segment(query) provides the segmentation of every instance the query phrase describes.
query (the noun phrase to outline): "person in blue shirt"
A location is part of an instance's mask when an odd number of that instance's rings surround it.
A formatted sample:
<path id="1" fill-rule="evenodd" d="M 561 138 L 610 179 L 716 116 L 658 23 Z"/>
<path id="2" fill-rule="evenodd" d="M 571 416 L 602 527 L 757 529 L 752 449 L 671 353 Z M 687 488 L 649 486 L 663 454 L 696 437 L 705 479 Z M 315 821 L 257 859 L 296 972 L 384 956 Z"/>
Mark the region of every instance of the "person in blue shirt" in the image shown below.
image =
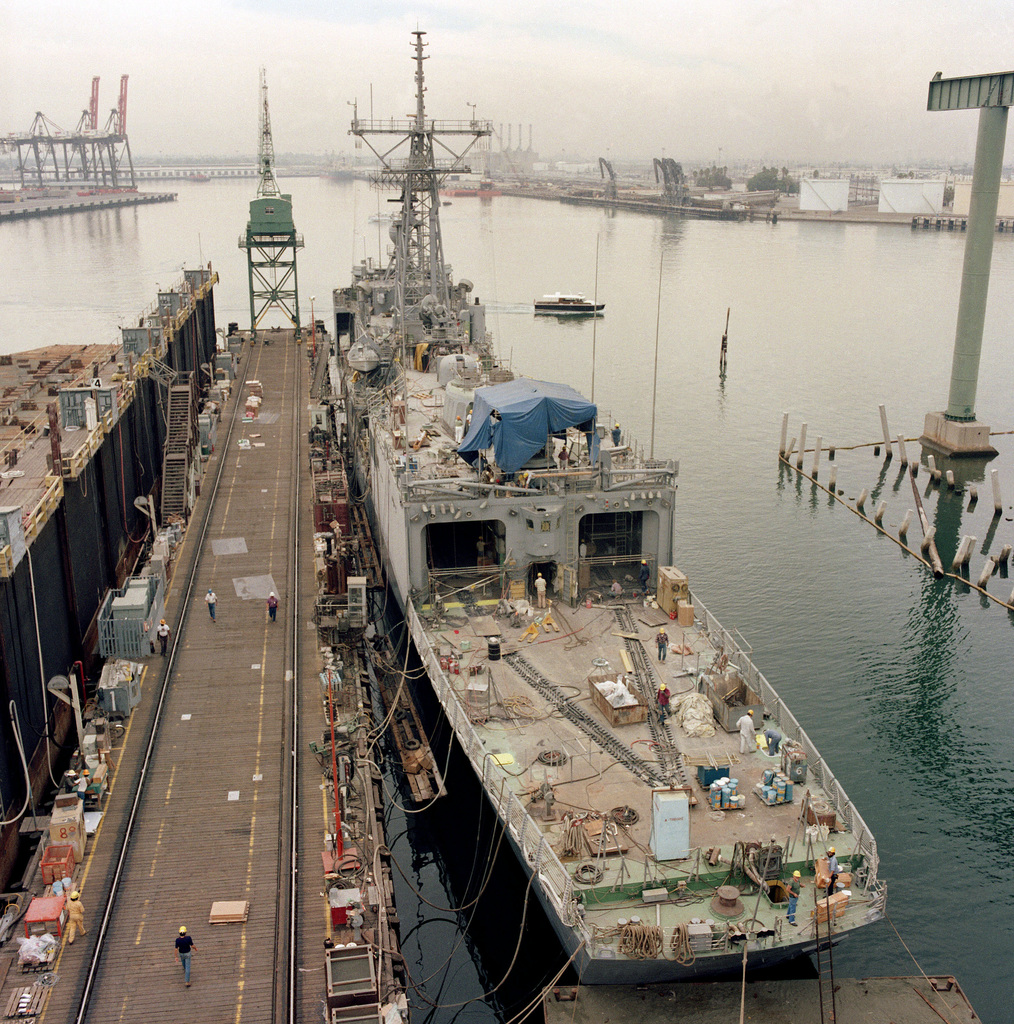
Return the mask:
<path id="1" fill-rule="evenodd" d="M 639 575 L 639 588 L 647 595 L 648 591 L 648 584 L 650 577 L 650 570 L 646 560 L 642 560 Z"/>
<path id="2" fill-rule="evenodd" d="M 612 445 L 619 448 L 621 441 L 621 431 L 620 424 L 617 422 L 611 432 Z"/>
<path id="3" fill-rule="evenodd" d="M 190 987 L 191 954 L 196 947 L 192 938 L 188 935 L 186 926 L 181 926 L 175 944 L 177 955 L 184 972 L 186 987 Z"/>

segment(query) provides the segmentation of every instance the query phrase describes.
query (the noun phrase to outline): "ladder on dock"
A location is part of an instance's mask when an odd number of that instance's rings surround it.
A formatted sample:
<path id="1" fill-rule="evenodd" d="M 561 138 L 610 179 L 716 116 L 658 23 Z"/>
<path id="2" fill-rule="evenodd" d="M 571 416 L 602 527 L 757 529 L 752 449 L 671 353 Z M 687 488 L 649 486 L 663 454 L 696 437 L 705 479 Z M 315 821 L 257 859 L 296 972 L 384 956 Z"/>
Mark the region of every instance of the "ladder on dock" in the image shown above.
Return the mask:
<path id="1" fill-rule="evenodd" d="M 163 460 L 161 503 L 161 517 L 163 524 L 170 515 L 186 517 L 188 510 L 188 494 L 191 459 L 197 436 L 196 425 L 196 404 L 194 398 L 192 383 L 189 379 L 186 383 L 170 385 L 168 389 L 168 425 Z"/>
<path id="2" fill-rule="evenodd" d="M 826 903 L 826 936 L 822 936 L 818 901 L 815 893 L 814 932 L 816 940 L 816 963 L 818 975 L 818 984 L 821 1024 L 835 1024 L 836 1016 L 835 990 L 833 960 L 833 945 L 832 938 L 835 907 Z M 827 941 L 826 949 L 822 951 L 821 944 L 824 937 Z"/>

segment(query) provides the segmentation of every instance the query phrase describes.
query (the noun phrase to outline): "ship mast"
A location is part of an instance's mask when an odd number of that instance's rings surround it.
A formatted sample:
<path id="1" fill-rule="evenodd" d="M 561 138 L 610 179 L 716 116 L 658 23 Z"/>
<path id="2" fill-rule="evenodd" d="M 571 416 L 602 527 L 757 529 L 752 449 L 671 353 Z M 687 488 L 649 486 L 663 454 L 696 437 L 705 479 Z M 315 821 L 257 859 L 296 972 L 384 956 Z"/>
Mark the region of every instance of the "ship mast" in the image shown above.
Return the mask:
<path id="1" fill-rule="evenodd" d="M 475 145 L 492 134 L 492 122 L 472 120 L 464 121 L 427 121 L 425 111 L 424 32 L 416 30 L 414 44 L 416 113 L 405 120 L 360 120 L 355 112 L 351 133 L 364 140 L 380 161 L 382 169 L 372 183 L 376 186 L 400 189 L 401 212 L 392 229 L 394 248 L 386 274 L 388 282 L 396 288 L 396 308 L 403 334 L 413 334 L 451 319 L 451 270 L 444 262 L 439 213 L 439 190 L 449 174 L 470 172 L 464 158 Z M 387 148 L 371 143 L 369 136 L 396 136 Z M 463 136 L 470 140 L 459 152 L 445 139 Z M 441 160 L 436 160 L 435 147 L 441 150 Z"/>

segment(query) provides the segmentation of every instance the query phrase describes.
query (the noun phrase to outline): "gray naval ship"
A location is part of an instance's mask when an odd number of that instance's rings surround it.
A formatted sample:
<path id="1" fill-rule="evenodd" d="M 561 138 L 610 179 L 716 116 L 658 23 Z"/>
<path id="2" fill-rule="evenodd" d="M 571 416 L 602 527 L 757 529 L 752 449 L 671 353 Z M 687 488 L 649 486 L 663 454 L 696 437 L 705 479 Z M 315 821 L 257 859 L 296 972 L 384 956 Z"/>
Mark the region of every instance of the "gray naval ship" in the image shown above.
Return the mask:
<path id="1" fill-rule="evenodd" d="M 713 618 L 678 567 L 673 545 L 678 463 L 643 458 L 610 423 L 599 425 L 596 406 L 566 384 L 517 377 L 496 360 L 482 305 L 468 280 L 454 281 L 441 239 L 439 187 L 449 174 L 468 171 L 468 156 L 493 131 L 489 121 L 430 121 L 424 107 L 424 32 L 414 32 L 416 112 L 405 120 L 353 120 L 351 132 L 373 148 L 381 164 L 376 183 L 397 190 L 388 261 L 355 266 L 351 286 L 334 290 L 338 344 L 329 369 L 356 484 L 365 501 L 386 575 L 437 698 L 530 880 L 526 896 L 540 901 L 582 983 L 619 984 L 699 978 L 768 965 L 815 951 L 821 956 L 852 931 L 882 918 L 886 899 L 874 836 L 796 719 L 750 658 L 748 644 Z"/>

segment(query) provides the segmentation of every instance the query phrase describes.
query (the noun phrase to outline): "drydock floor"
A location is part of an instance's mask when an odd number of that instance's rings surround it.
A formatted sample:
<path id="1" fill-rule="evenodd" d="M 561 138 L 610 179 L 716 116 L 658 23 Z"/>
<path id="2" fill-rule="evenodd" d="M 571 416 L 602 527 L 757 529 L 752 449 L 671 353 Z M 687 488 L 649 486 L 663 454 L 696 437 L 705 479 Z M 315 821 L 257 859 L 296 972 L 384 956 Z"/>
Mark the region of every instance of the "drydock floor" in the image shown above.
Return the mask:
<path id="1" fill-rule="evenodd" d="M 129 718 L 104 816 L 75 878 L 86 912 L 87 935 L 60 948 L 53 987 L 39 1021 L 62 1022 L 76 1020 L 97 935 L 107 930 L 84 1020 L 179 1024 L 183 1020 L 269 1022 L 280 1018 L 276 1001 L 283 996 L 275 967 L 282 895 L 286 890 L 279 835 L 284 773 L 292 761 L 281 740 L 296 644 L 315 685 L 300 688 L 315 726 L 320 713 L 316 692 L 316 631 L 310 628 L 315 588 L 312 558 L 312 522 L 303 496 L 310 494 L 304 425 L 293 422 L 306 406 L 307 366 L 303 347 L 277 342 L 245 349 L 237 381 L 259 379 L 265 393 L 258 421 L 236 424 L 230 444 L 223 448 L 232 417 L 242 417 L 246 388 L 237 385 L 222 412 L 218 446 L 205 466 L 204 486 L 208 491 L 222 462 L 221 484 L 214 506 L 200 498 L 176 563 L 166 606 L 176 652 L 146 659 L 141 703 Z M 296 914 L 298 970 L 313 982 L 300 987 L 296 1018 L 308 1020 L 320 1017 L 326 914 L 315 875 L 299 888 Z M 160 724 L 113 908 L 105 921 L 102 913 L 116 869 L 165 672 L 171 673 Z M 311 847 L 298 846 L 299 860 L 318 864 L 323 825 L 319 767 L 302 758 L 298 785 Z M 209 925 L 210 906 L 217 901 L 249 901 L 247 923 Z M 182 924 L 195 940 L 191 987 L 186 987 L 173 945 Z M 290 489 L 296 472 L 301 474 L 299 573 L 294 573 Z M 210 513 L 208 538 L 189 606 L 184 609 L 182 589 L 197 556 L 196 539 Z M 8 971 L 2 997 L 38 979 L 20 974 L 15 960 Z M 266 614 L 266 585 L 280 596 L 278 622 L 270 623 Z M 301 622 L 291 621 L 292 578 L 299 579 Z M 203 597 L 210 586 L 217 594 L 216 622 L 211 620 Z M 240 449 L 240 437 L 249 438 L 252 448 Z M 299 458 L 292 457 L 297 434 Z"/>

